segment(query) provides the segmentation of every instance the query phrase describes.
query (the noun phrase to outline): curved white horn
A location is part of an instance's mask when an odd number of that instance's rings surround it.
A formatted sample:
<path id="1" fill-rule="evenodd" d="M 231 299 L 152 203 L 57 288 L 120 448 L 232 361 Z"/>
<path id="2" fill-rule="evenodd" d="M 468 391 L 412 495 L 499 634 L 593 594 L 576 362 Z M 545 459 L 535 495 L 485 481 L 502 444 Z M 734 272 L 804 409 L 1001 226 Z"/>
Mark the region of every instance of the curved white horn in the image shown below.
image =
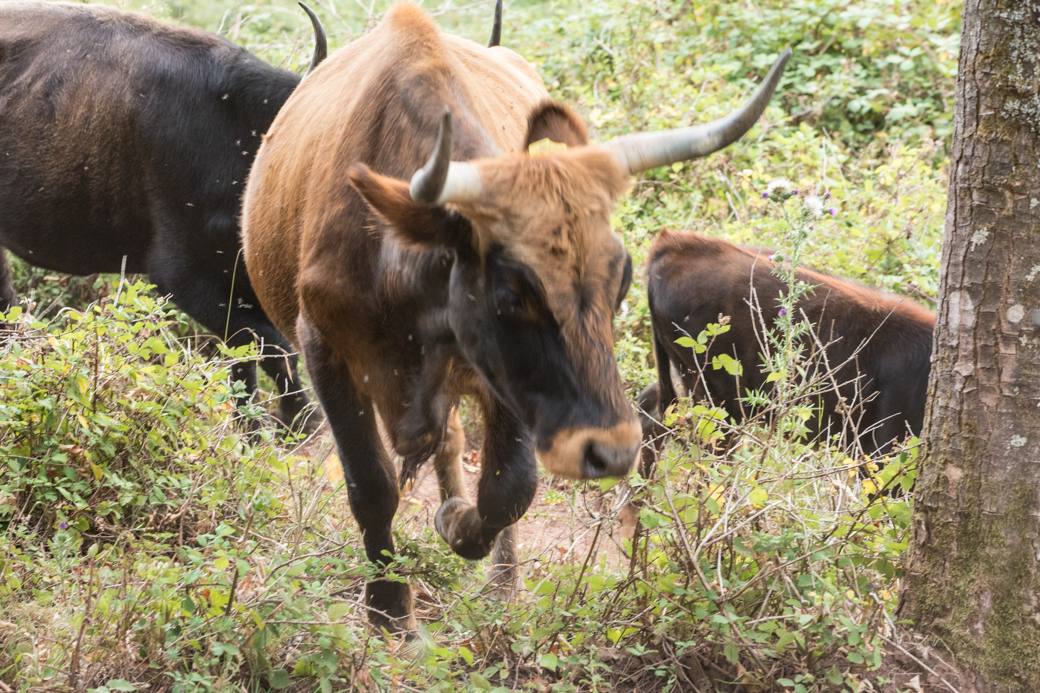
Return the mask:
<path id="1" fill-rule="evenodd" d="M 784 68 L 792 53 L 790 49 L 785 49 L 772 67 L 765 80 L 742 107 L 726 116 L 710 123 L 679 129 L 626 135 L 607 142 L 604 146 L 613 151 L 620 167 L 628 176 L 654 168 L 705 156 L 722 149 L 742 137 L 754 124 L 764 111 L 772 97 Z"/>
<path id="2" fill-rule="evenodd" d="M 410 194 L 413 201 L 426 206 L 440 205 L 446 202 L 473 199 L 480 194 L 482 186 L 479 172 L 472 164 L 450 161 L 453 144 L 453 123 L 450 110 L 445 106 L 434 150 L 425 166 L 414 174 L 410 182 Z"/>

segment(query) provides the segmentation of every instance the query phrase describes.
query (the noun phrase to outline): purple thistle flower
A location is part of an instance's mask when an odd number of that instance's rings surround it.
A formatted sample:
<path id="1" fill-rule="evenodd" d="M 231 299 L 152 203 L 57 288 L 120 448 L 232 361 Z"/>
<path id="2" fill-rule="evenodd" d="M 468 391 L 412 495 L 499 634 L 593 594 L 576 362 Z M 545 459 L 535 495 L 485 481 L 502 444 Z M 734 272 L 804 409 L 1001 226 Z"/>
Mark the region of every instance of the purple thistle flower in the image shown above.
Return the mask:
<path id="1" fill-rule="evenodd" d="M 778 317 L 785 317 L 788 313 L 787 309 L 783 308 L 781 308 L 778 312 Z"/>
<path id="2" fill-rule="evenodd" d="M 763 199 L 767 199 L 769 197 L 769 193 L 767 192 L 763 192 L 762 191 L 761 196 Z"/>
<path id="3" fill-rule="evenodd" d="M 791 192 L 792 197 L 793 196 L 797 196 L 799 194 L 799 190 L 798 189 L 793 189 Z"/>
<path id="4" fill-rule="evenodd" d="M 833 216 L 831 217 L 836 217 L 837 213 L 837 212 L 836 208 L 832 207 L 828 209 L 828 213 L 829 213 Z"/>
<path id="5" fill-rule="evenodd" d="M 66 521 L 62 521 L 60 522 L 59 523 L 59 529 L 65 531 L 63 530 L 67 530 L 68 526 L 68 525 Z"/>
<path id="6" fill-rule="evenodd" d="M 777 259 L 777 254 L 773 254 L 768 256 L 768 260 L 772 262 L 775 262 Z"/>

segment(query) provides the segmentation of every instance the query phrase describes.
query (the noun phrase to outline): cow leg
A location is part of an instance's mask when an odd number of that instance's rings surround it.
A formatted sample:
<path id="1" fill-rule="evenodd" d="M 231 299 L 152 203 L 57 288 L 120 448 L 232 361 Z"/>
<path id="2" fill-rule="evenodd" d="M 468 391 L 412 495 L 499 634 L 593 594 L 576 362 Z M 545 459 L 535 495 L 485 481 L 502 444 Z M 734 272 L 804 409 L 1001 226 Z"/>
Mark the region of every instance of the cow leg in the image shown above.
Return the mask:
<path id="1" fill-rule="evenodd" d="M 461 462 L 461 457 L 465 444 L 465 436 L 457 409 L 453 409 L 448 419 L 445 435 L 440 446 L 434 456 L 434 465 L 437 476 L 442 503 L 452 498 L 457 497 L 469 502 L 468 492 L 465 485 Z"/>
<path id="2" fill-rule="evenodd" d="M 2 246 L 0 246 L 0 312 L 6 313 L 11 307 L 18 304 L 18 298 L 13 283 L 13 274 L 6 256 L 6 252 Z"/>
<path id="3" fill-rule="evenodd" d="M 637 405 L 642 431 L 640 474 L 643 478 L 649 478 L 653 473 L 662 450 L 667 442 L 668 430 L 661 422 L 664 414 L 660 401 L 660 388 L 659 383 L 654 383 L 642 390 L 637 399 Z"/>
<path id="4" fill-rule="evenodd" d="M 232 297 L 229 280 L 211 278 L 205 271 L 177 265 L 173 262 L 162 262 L 159 254 L 149 259 L 149 276 L 161 293 L 168 293 L 182 310 L 218 337 L 227 335 L 226 343 L 233 348 L 255 342 L 260 344 L 260 364 L 275 383 L 279 393 L 277 419 L 286 426 L 306 429 L 314 427 L 314 423 L 301 416 L 309 402 L 302 388 L 297 369 L 298 359 L 288 341 L 274 326 L 263 312 L 255 298 L 243 299 L 242 294 L 253 292 L 236 291 Z M 257 389 L 256 361 L 243 361 L 232 365 L 232 379 L 243 382 L 246 390 L 239 403 L 250 400 Z M 241 277 L 245 277 L 244 267 L 240 267 Z M 171 272 L 170 267 L 179 267 Z"/>
<path id="5" fill-rule="evenodd" d="M 298 372 L 298 357 L 286 338 L 267 320 L 265 315 L 266 331 L 272 339 L 278 340 L 273 345 L 264 336 L 259 364 L 264 371 L 275 383 L 279 393 L 277 410 L 274 415 L 278 422 L 288 429 L 309 433 L 315 430 L 319 422 L 319 418 L 314 411 L 308 408 L 309 400 L 304 392 Z"/>
<path id="6" fill-rule="evenodd" d="M 465 485 L 461 462 L 461 458 L 465 445 L 465 436 L 457 410 L 452 410 L 448 423 L 445 437 L 434 459 L 442 503 L 454 498 L 460 498 L 465 504 L 470 505 L 469 495 Z M 493 595 L 503 598 L 508 598 L 516 581 L 518 560 L 516 551 L 517 539 L 516 524 L 511 524 L 502 530 L 495 539 L 492 554 L 492 565 L 490 575 L 490 581 L 494 588 Z"/>
<path id="7" fill-rule="evenodd" d="M 367 557 L 377 568 L 384 569 L 390 561 L 394 550 L 391 526 L 399 501 L 397 474 L 379 436 L 375 410 L 371 400 L 358 392 L 345 364 L 334 356 L 315 329 L 301 317 L 297 323 L 298 334 L 308 370 L 317 396 L 322 405 L 338 446 L 352 512 L 361 530 Z M 371 624 L 392 631 L 414 631 L 415 623 L 412 613 L 413 596 L 410 586 L 406 583 L 377 579 L 366 584 L 365 600 Z"/>
<path id="8" fill-rule="evenodd" d="M 473 560 L 487 556 L 495 545 L 494 563 L 498 565 L 505 561 L 515 562 L 515 533 L 508 533 L 501 543 L 494 541 L 499 534 L 522 517 L 533 500 L 537 487 L 537 472 L 532 437 L 523 424 L 492 398 L 483 406 L 486 434 L 482 451 L 482 471 L 478 486 L 477 502 L 474 507 L 463 495 L 449 498 L 440 507 L 435 517 L 435 527 L 451 548 L 460 556 Z"/>

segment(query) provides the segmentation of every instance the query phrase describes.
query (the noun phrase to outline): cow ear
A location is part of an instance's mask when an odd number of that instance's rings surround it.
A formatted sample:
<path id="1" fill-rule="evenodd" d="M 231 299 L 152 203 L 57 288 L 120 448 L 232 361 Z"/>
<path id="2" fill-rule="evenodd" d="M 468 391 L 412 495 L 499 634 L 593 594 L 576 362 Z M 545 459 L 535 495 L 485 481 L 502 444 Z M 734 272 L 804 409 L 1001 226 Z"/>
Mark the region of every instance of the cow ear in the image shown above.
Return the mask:
<path id="1" fill-rule="evenodd" d="M 446 246 L 455 247 L 470 243 L 472 238 L 472 228 L 469 221 L 459 214 L 437 206 L 423 206 L 412 200 L 407 182 L 375 173 L 365 164 L 354 164 L 348 173 L 349 180 L 372 209 L 387 222 L 398 238 L 406 244 L 429 248 Z"/>
<path id="2" fill-rule="evenodd" d="M 525 150 L 533 143 L 544 139 L 548 139 L 553 142 L 565 144 L 569 147 L 580 147 L 588 144 L 588 136 L 585 126 L 579 117 L 568 107 L 558 102 L 548 101 L 541 104 L 532 111 L 528 119 L 528 129 Z"/>

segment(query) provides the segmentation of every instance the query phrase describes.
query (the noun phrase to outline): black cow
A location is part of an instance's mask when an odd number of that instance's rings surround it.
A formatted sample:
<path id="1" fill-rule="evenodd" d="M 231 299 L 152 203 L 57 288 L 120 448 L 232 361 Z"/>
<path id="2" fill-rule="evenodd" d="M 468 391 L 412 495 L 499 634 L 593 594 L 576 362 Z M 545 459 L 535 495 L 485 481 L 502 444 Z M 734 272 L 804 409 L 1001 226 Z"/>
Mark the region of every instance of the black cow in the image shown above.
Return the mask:
<path id="1" fill-rule="evenodd" d="M 104 6 L 20 1 L 0 3 L 0 244 L 33 265 L 71 274 L 114 272 L 145 273 L 189 315 L 233 346 L 260 340 L 263 367 L 282 392 L 277 417 L 290 424 L 308 402 L 300 386 L 290 345 L 261 309 L 240 258 L 239 209 L 247 174 L 264 133 L 301 78 L 267 64 L 223 37 L 198 30 L 174 27 Z M 17 302 L 9 266 L 0 247 L 0 311 Z M 326 56 L 325 36 L 317 17 L 300 2 L 312 20 L 317 39 L 310 70 Z M 256 363 L 240 363 L 234 367 L 234 378 L 243 380 L 250 395 L 256 388 Z"/>
<path id="2" fill-rule="evenodd" d="M 639 405 L 643 412 L 643 472 L 648 472 L 665 437 L 659 418 L 677 399 L 672 373 L 673 366 L 694 401 L 707 398 L 725 409 L 732 419 L 740 422 L 751 412 L 741 400 L 749 390 L 768 390 L 767 373 L 762 372 L 762 327 L 774 329 L 781 293 L 787 290 L 786 282 L 776 275 L 767 250 L 737 246 L 720 238 L 662 231 L 651 246 L 648 270 L 648 293 L 659 382 L 641 392 Z M 919 434 L 922 429 L 935 314 L 912 301 L 805 268 L 797 269 L 797 279 L 816 287 L 797 302 L 798 313 L 807 316 L 821 341 L 810 346 L 834 372 L 833 386 L 818 394 L 819 409 L 807 423 L 811 437 L 844 432 L 848 443 L 857 440 L 866 454 L 889 451 L 893 442 L 907 433 Z M 710 352 L 701 355 L 675 341 L 686 335 L 697 336 L 708 323 L 717 323 L 720 315 L 730 316 L 730 330 L 714 339 Z M 731 355 L 741 362 L 743 372 L 739 379 L 712 366 L 712 355 Z M 849 408 L 843 414 L 839 396 Z"/>

